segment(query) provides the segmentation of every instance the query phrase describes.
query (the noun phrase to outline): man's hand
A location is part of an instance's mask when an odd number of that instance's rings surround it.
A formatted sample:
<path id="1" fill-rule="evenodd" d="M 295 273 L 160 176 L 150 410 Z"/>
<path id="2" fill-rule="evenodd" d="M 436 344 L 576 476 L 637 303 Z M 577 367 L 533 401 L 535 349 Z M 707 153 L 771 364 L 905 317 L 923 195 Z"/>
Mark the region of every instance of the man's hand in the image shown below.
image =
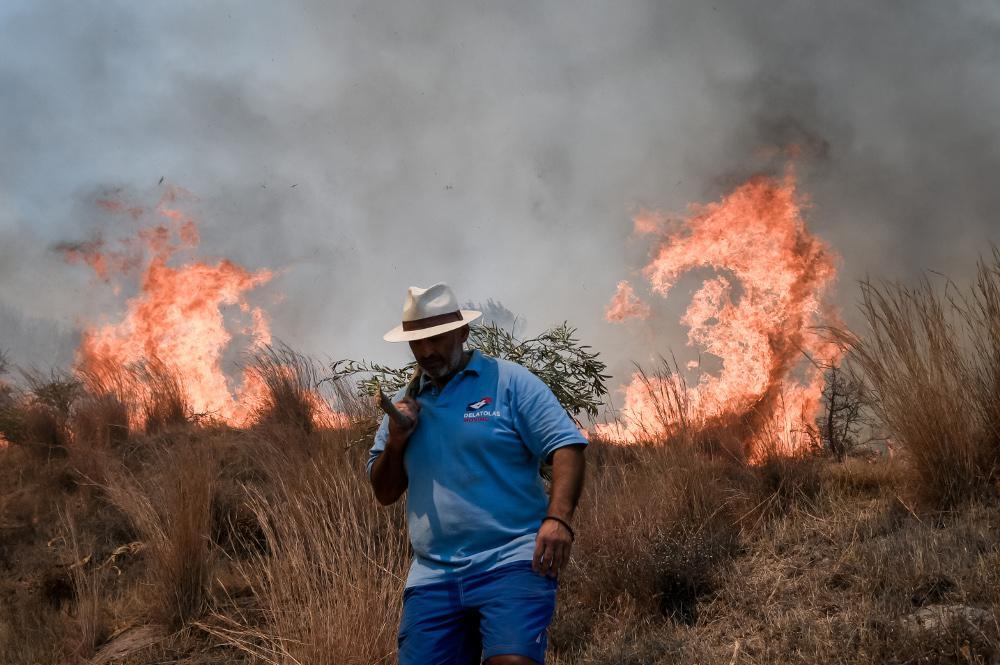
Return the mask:
<path id="1" fill-rule="evenodd" d="M 407 441 L 417 425 L 418 421 L 418 415 L 420 408 L 419 403 L 411 397 L 406 397 L 401 400 L 394 403 L 398 411 L 403 415 L 409 418 L 412 424 L 409 428 L 402 427 L 396 420 L 391 417 L 389 419 L 389 441 L 404 448 Z"/>
<path id="2" fill-rule="evenodd" d="M 585 467 L 584 444 L 565 446 L 556 450 L 552 456 L 552 479 L 549 504 L 547 514 L 557 517 L 570 524 L 582 490 Z M 536 539 L 536 545 L 532 562 L 535 572 L 556 578 L 561 569 L 568 563 L 574 534 L 565 525 L 554 519 L 546 519 L 541 524 Z"/>
<path id="3" fill-rule="evenodd" d="M 557 577 L 560 570 L 568 563 L 572 544 L 572 536 L 569 530 L 563 524 L 553 519 L 547 519 L 542 522 L 536 537 L 536 545 L 532 562 L 532 569 L 537 573 L 552 577 Z"/>
<path id="4" fill-rule="evenodd" d="M 389 417 L 389 433 L 384 451 L 377 457 L 371 471 L 371 482 L 377 500 L 383 505 L 390 505 L 399 499 L 408 487 L 408 477 L 403 462 L 403 458 L 409 437 L 416 428 L 420 407 L 418 402 L 411 398 L 405 398 L 395 403 L 398 410 L 412 420 L 412 426 L 406 429 Z"/>

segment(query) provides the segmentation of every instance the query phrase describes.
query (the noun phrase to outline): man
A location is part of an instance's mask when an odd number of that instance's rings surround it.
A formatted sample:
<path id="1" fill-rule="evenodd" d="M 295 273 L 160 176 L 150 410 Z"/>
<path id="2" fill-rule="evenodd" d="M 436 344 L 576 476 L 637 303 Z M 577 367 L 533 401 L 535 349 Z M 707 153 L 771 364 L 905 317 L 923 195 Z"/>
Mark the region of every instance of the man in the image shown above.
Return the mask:
<path id="1" fill-rule="evenodd" d="M 585 439 L 549 388 L 536 376 L 518 364 L 463 350 L 470 324 L 482 313 L 461 309 L 448 285 L 439 283 L 427 288 L 409 287 L 401 324 L 383 336 L 389 342 L 408 342 L 421 373 L 414 398 L 398 392 L 394 406 L 413 422 L 409 428 L 384 416 L 366 465 L 376 498 L 383 505 L 392 504 L 407 492 L 408 531 L 414 555 L 406 583 L 398 641 L 400 665 L 464 665 L 484 661 L 489 665 L 527 665 L 544 663 L 548 627 L 554 611 L 558 573 L 568 561 L 574 535 L 571 523 L 583 483 Z M 550 498 L 538 473 L 540 458 L 552 463 Z"/>

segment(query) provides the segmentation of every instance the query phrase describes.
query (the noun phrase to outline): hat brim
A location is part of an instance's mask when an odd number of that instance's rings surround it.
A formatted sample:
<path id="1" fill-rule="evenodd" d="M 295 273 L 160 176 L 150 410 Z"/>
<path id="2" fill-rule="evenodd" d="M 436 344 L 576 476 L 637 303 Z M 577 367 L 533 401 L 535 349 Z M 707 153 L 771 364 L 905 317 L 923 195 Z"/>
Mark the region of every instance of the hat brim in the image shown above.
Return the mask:
<path id="1" fill-rule="evenodd" d="M 473 310 L 460 310 L 462 317 L 462 321 L 454 321 L 432 327 L 416 330 L 404 331 L 402 325 L 397 326 L 386 333 L 383 337 L 384 340 L 390 342 L 407 342 L 434 336 L 467 325 L 481 316 L 481 312 Z"/>

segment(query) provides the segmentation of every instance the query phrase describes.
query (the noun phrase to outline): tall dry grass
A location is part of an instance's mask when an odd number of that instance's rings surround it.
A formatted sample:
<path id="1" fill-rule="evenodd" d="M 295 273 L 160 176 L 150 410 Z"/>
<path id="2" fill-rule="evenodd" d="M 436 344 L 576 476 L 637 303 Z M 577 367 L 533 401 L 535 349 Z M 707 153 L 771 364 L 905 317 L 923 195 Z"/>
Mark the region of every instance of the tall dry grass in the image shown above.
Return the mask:
<path id="1" fill-rule="evenodd" d="M 259 370 L 270 397 L 258 414 L 258 426 L 239 430 L 195 418 L 177 398 L 174 378 L 114 370 L 85 381 L 67 411 L 47 402 L 51 414 L 66 413 L 67 457 L 39 457 L 20 445 L 0 453 L 0 663 L 114 662 L 147 665 L 154 663 L 393 663 L 403 584 L 410 556 L 401 504 L 385 509 L 375 502 L 363 467 L 375 414 L 372 403 L 339 386 L 337 410 L 352 415 L 352 430 L 316 427 L 317 385 L 311 364 L 278 353 L 265 357 Z M 549 657 L 553 665 L 737 662 L 842 663 L 991 662 L 999 653 L 1000 538 L 993 503 L 950 503 L 955 510 L 929 518 L 901 492 L 898 462 L 869 464 L 855 459 L 834 467 L 814 456 L 787 457 L 763 427 L 754 465 L 736 448 L 748 423 L 701 423 L 690 417 L 676 367 L 664 366 L 650 374 L 672 427 L 667 436 L 642 445 L 617 446 L 596 439 L 589 445 L 586 490 L 576 518 L 577 538 L 570 567 L 563 574 Z M 937 434 L 961 432 L 970 454 L 926 464 L 926 474 L 979 473 L 978 488 L 989 486 L 988 434 L 995 431 L 1000 294 L 995 269 L 981 273 L 975 295 L 940 299 L 938 310 L 952 328 L 924 324 L 938 314 L 904 299 L 913 316 L 895 318 L 896 368 L 887 368 L 883 395 L 904 415 L 901 392 L 914 385 L 943 400 L 930 407 L 934 416 L 953 408 L 966 414 L 936 426 L 929 414 L 914 416 Z M 933 630 L 913 629 L 915 612 L 957 606 L 970 617 Z M 6 403 L 21 419 L 30 401 Z M 149 428 L 150 403 L 163 415 Z M 958 358 L 960 373 L 945 361 Z"/>
<path id="2" fill-rule="evenodd" d="M 202 614 L 207 608 L 214 550 L 211 538 L 213 525 L 213 503 L 217 474 L 214 450 L 193 439 L 176 441 L 158 451 L 145 471 L 138 473 L 122 468 L 111 473 L 104 490 L 108 498 L 129 520 L 144 546 L 147 580 L 150 590 L 145 608 L 149 620 L 176 629 Z"/>
<path id="3" fill-rule="evenodd" d="M 345 433 L 320 433 L 310 447 L 316 452 L 308 456 L 296 454 L 294 445 L 278 447 L 267 462 L 267 475 L 274 480 L 267 491 L 249 490 L 249 503 L 267 543 L 238 565 L 241 573 L 254 592 L 258 610 L 243 614 L 238 622 L 206 624 L 204 628 L 244 652 L 247 662 L 283 664 L 368 664 L 393 662 L 402 591 L 410 560 L 402 507 L 381 508 L 374 499 L 363 468 L 363 456 L 353 449 L 344 450 Z"/>
<path id="4" fill-rule="evenodd" d="M 23 386 L 19 389 L 9 384 L 0 383 L 0 433 L 6 441 L 20 445 L 40 458 L 64 457 L 70 437 L 68 421 L 72 406 L 79 392 L 79 385 L 71 376 L 56 371 L 46 374 L 36 370 L 21 370 Z"/>
<path id="5" fill-rule="evenodd" d="M 188 402 L 180 376 L 157 358 L 130 369 L 130 377 L 134 386 L 142 417 L 144 430 L 148 434 L 155 434 L 176 427 L 185 425 L 192 417 L 192 410 Z"/>
<path id="6" fill-rule="evenodd" d="M 927 280 L 912 288 L 897 284 L 863 283 L 860 308 L 868 327 L 859 334 L 840 331 L 837 336 L 847 345 L 873 393 L 873 408 L 889 430 L 892 441 L 904 452 L 914 472 L 913 493 L 926 504 L 945 510 L 987 493 L 996 493 L 1000 464 L 1000 251 L 994 251 L 991 261 L 979 261 L 976 280 L 971 287 L 959 287 L 949 282 L 944 288 L 936 288 Z"/>
<path id="7" fill-rule="evenodd" d="M 78 658 L 85 659 L 92 657 L 99 644 L 108 637 L 108 612 L 103 595 L 102 572 L 93 558 L 93 554 L 96 548 L 92 538 L 82 532 L 73 513 L 64 509 L 60 514 L 62 526 L 62 538 L 71 560 L 68 565 L 72 586 L 74 603 L 72 615 L 76 630 L 76 638 L 70 646 L 72 651 Z"/>
<path id="8" fill-rule="evenodd" d="M 258 425 L 276 425 L 296 428 L 305 433 L 311 433 L 315 428 L 316 422 L 326 406 L 316 389 L 319 384 L 319 368 L 312 359 L 294 351 L 282 343 L 274 346 L 268 345 L 256 352 L 251 358 L 247 368 L 248 381 L 263 387 L 257 402 L 253 408 L 253 418 Z"/>
<path id="9" fill-rule="evenodd" d="M 135 402 L 133 375 L 126 368 L 103 363 L 77 371 L 85 390 L 74 410 L 72 421 L 75 439 L 78 444 L 101 448 L 108 448 L 120 445 L 127 441 L 132 431 L 142 431 L 134 426 L 138 418 Z"/>
<path id="10" fill-rule="evenodd" d="M 93 361 L 76 373 L 86 390 L 74 411 L 74 423 L 79 437 L 93 444 L 104 446 L 117 445 L 127 440 L 130 432 L 159 433 L 171 428 L 182 427 L 194 418 L 193 410 L 188 403 L 181 377 L 160 360 L 154 358 L 146 362 L 121 367 L 107 362 Z"/>
<path id="11" fill-rule="evenodd" d="M 590 652 L 608 626 L 605 616 L 614 615 L 655 623 L 667 620 L 689 625 L 697 622 L 702 601 L 716 591 L 719 577 L 739 550 L 743 520 L 758 502 L 747 468 L 730 460 L 708 457 L 691 444 L 618 446 L 597 440 L 591 441 L 585 493 L 576 517 L 578 535 L 571 564 L 564 574 L 561 595 L 551 637 L 562 662 L 573 662 Z"/>
<path id="12" fill-rule="evenodd" d="M 675 358 L 661 357 L 656 365 L 649 371 L 637 365 L 635 375 L 644 394 L 646 408 L 639 414 L 617 414 L 619 421 L 628 423 L 628 431 L 616 431 L 616 425 L 611 425 L 609 431 L 617 438 L 626 433 L 629 438 L 645 444 L 677 446 L 697 451 L 708 456 L 745 462 L 753 452 L 754 439 L 749 414 L 720 417 L 705 417 L 692 402 L 690 390 Z"/>

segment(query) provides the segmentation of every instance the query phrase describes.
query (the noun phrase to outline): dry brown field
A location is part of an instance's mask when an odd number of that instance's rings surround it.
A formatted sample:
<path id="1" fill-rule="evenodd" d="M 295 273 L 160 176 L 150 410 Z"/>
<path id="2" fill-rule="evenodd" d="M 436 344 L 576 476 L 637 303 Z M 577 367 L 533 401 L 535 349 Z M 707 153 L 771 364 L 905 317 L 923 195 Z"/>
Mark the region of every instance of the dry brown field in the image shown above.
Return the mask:
<path id="1" fill-rule="evenodd" d="M 557 665 L 688 663 L 1000 663 L 1000 500 L 1000 261 L 993 261 L 961 300 L 923 287 L 864 286 L 861 305 L 869 329 L 841 336 L 870 387 L 874 410 L 893 436 L 893 456 L 833 460 L 820 450 L 758 457 L 756 464 L 704 453 L 704 438 L 690 434 L 628 447 L 592 439 L 572 561 L 562 575 L 548 661 Z M 346 429 L 314 428 L 308 372 L 262 366 L 269 392 L 250 427 L 236 429 L 191 415 L 170 376 L 148 369 L 141 377 L 116 371 L 80 378 L 34 376 L 24 389 L 0 391 L 0 425 L 10 441 L 0 451 L 0 661 L 3 665 L 205 663 L 330 665 L 392 663 L 403 581 L 409 558 L 402 506 L 378 507 L 362 468 L 371 441 L 374 407 L 345 393 L 339 397 L 354 425 Z"/>

